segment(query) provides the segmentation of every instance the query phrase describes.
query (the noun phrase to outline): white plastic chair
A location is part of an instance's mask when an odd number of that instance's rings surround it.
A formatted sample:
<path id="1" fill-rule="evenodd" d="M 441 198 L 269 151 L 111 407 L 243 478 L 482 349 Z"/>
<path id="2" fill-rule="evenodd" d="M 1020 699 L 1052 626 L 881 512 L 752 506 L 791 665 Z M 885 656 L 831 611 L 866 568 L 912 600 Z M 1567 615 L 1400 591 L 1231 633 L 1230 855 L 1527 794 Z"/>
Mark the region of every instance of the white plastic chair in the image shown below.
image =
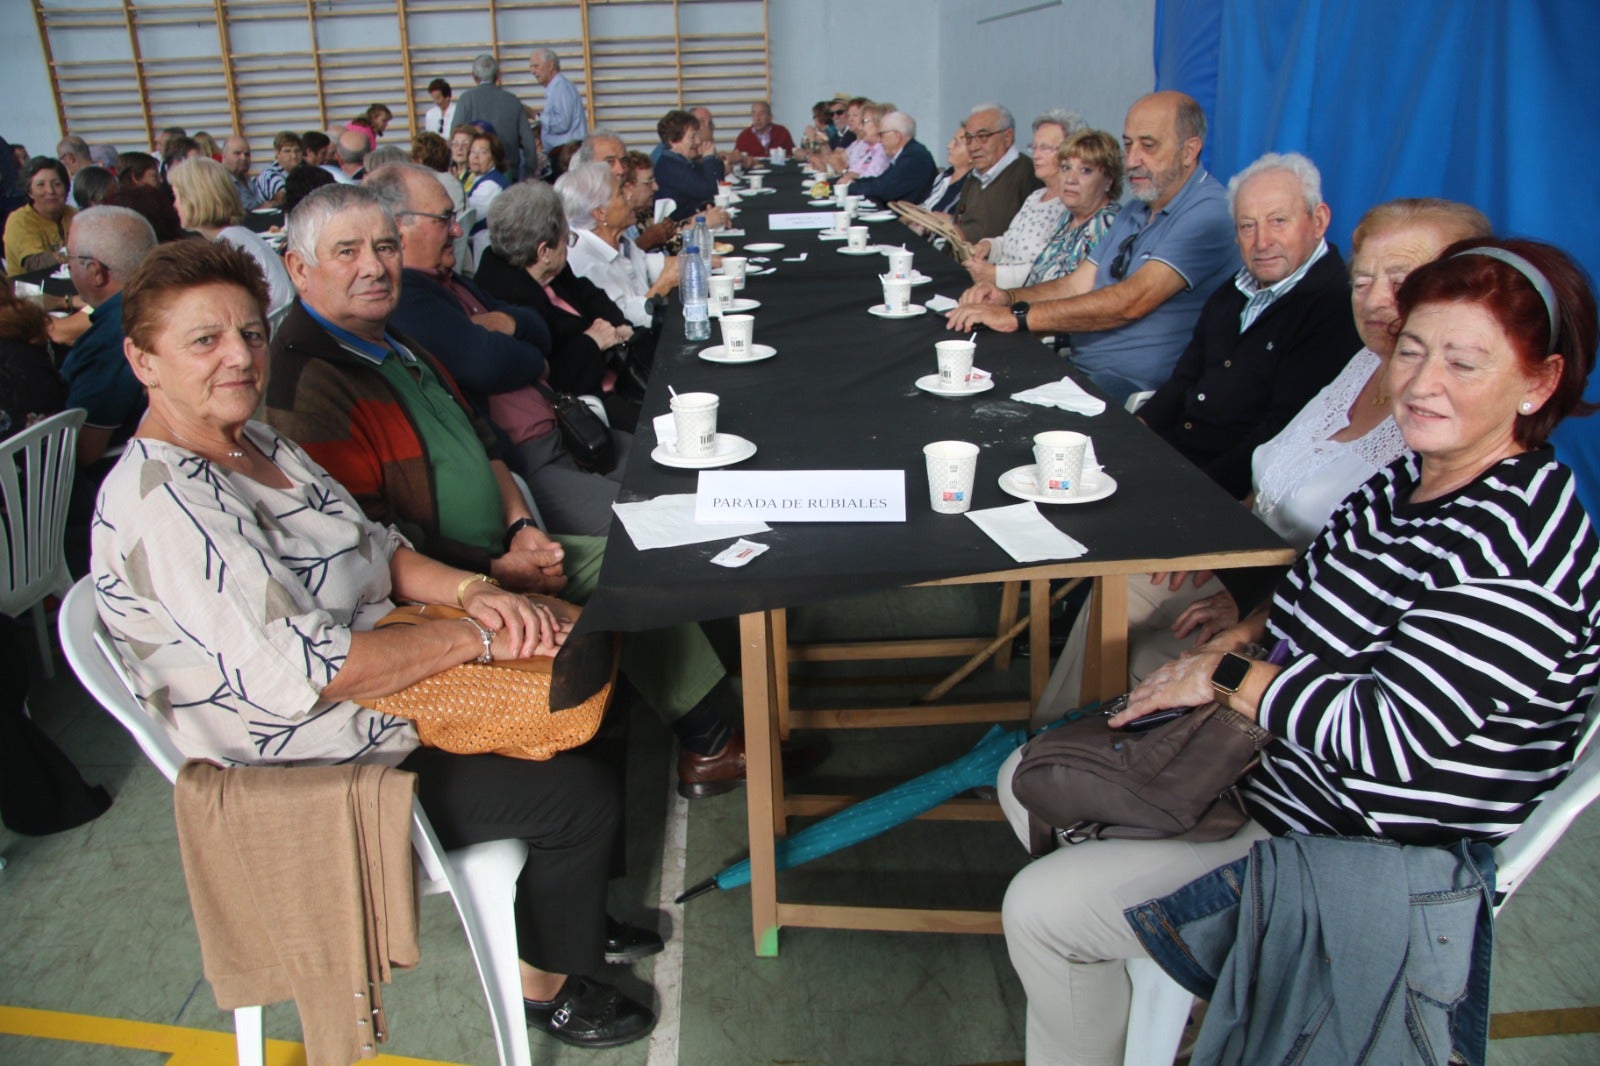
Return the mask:
<path id="1" fill-rule="evenodd" d="M 521 840 L 490 841 L 445 853 L 419 803 L 413 809 L 411 842 L 417 857 L 423 894 L 448 893 L 454 902 L 483 984 L 501 1066 L 531 1066 L 516 946 L 514 904 L 517 877 L 529 853 Z M 186 759 L 163 727 L 149 715 L 135 697 L 122 668 L 120 657 L 99 617 L 91 578 L 86 578 L 71 587 L 60 609 L 59 630 L 64 654 L 86 690 L 131 733 L 147 757 L 172 782 Z M 263 1066 L 265 1054 L 261 1006 L 251 1006 L 234 1011 L 239 1066 Z"/>
<path id="2" fill-rule="evenodd" d="M 1125 410 L 1129 413 L 1136 413 L 1154 394 L 1154 390 L 1143 390 L 1129 395 L 1124 404 Z"/>
<path id="3" fill-rule="evenodd" d="M 1540 802 L 1526 821 L 1496 848 L 1496 915 L 1580 814 L 1600 796 L 1600 746 L 1592 742 L 1600 722 L 1600 695 L 1590 706 L 1588 725 L 1573 767 L 1568 776 Z M 1172 1064 L 1180 1045 L 1194 999 L 1153 960 L 1138 958 L 1125 961 L 1133 993 L 1123 1066 L 1150 1066 Z"/>
<path id="4" fill-rule="evenodd" d="M 76 407 L 45 419 L 0 442 L 0 614 L 18 618 L 31 608 L 43 671 L 47 678 L 55 677 L 43 602 L 48 595 L 65 593 L 72 583 L 64 558 L 64 535 L 74 473 L 76 439 L 86 416 L 85 410 Z"/>
<path id="5" fill-rule="evenodd" d="M 477 253 L 473 250 L 471 242 L 471 229 L 476 225 L 479 216 L 475 207 L 466 206 L 456 218 L 461 230 L 461 236 L 455 239 L 453 246 L 457 271 L 466 276 L 474 276 L 477 263 Z"/>

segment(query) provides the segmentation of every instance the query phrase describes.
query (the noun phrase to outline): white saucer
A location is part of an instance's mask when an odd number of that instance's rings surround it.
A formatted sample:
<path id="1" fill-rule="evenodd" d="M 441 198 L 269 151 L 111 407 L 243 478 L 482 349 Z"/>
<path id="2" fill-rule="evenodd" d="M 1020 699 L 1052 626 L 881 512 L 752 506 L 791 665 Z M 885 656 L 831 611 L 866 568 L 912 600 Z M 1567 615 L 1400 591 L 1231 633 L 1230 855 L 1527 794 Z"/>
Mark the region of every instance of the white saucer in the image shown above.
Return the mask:
<path id="1" fill-rule="evenodd" d="M 753 343 L 751 345 L 752 354 L 744 358 L 729 358 L 724 353 L 724 345 L 716 345 L 702 350 L 698 353 L 700 358 L 711 362 L 732 365 L 757 362 L 772 358 L 776 353 L 776 349 L 770 346 Z"/>
<path id="2" fill-rule="evenodd" d="M 869 307 L 868 312 L 877 317 L 889 319 L 905 319 L 919 316 L 927 313 L 927 309 L 924 305 L 913 304 L 909 305 L 908 310 L 901 313 L 890 313 L 883 303 Z"/>
<path id="3" fill-rule="evenodd" d="M 766 175 L 771 173 L 770 169 L 762 168 L 761 168 L 744 171 L 746 175 Z"/>
<path id="4" fill-rule="evenodd" d="M 782 249 L 786 246 L 780 242 L 760 242 L 745 245 L 744 250 L 748 252 L 756 252 L 761 253 L 777 251 Z"/>
<path id="5" fill-rule="evenodd" d="M 712 455 L 694 458 L 680 458 L 676 453 L 675 446 L 660 442 L 651 454 L 651 458 L 660 465 L 684 469 L 706 469 L 732 465 L 743 461 L 754 455 L 758 449 L 753 443 L 739 436 L 718 432 L 716 439 L 716 446 Z"/>
<path id="6" fill-rule="evenodd" d="M 894 220 L 897 217 L 894 211 L 879 211 L 857 215 L 858 221 L 869 222 L 881 222 Z"/>
<path id="7" fill-rule="evenodd" d="M 808 201 L 808 205 L 814 207 L 833 206 L 837 206 L 837 201 L 831 198 L 827 199 L 814 199 Z"/>
<path id="8" fill-rule="evenodd" d="M 768 274 L 774 273 L 776 268 L 770 266 L 764 267 L 751 267 L 747 265 L 745 276 L 750 277 L 762 276 Z M 724 266 L 720 266 L 713 269 L 713 276 L 727 276 L 727 268 Z"/>
<path id="9" fill-rule="evenodd" d="M 859 249 L 855 249 L 847 247 L 843 247 L 836 249 L 837 253 L 856 256 L 876 255 L 880 254 L 878 245 L 868 245 L 867 247 Z"/>
<path id="10" fill-rule="evenodd" d="M 823 240 L 828 241 L 835 241 L 846 240 L 848 235 L 847 232 L 833 229 L 825 229 L 818 231 L 818 237 Z"/>
<path id="11" fill-rule="evenodd" d="M 1085 470 L 1083 476 L 1084 493 L 1062 498 L 1043 495 L 1038 491 L 1035 464 L 1027 464 L 1007 471 L 1000 476 L 998 483 L 1002 490 L 1015 497 L 1037 503 L 1056 504 L 1079 504 L 1097 501 L 1108 497 L 1117 490 L 1117 482 L 1102 471 Z"/>
<path id="12" fill-rule="evenodd" d="M 728 313 L 743 313 L 761 307 L 760 301 L 746 298 L 735 298 Z M 710 305 L 708 309 L 710 317 L 720 317 L 722 311 L 714 305 Z"/>
<path id="13" fill-rule="evenodd" d="M 740 191 L 740 195 L 745 196 L 762 195 L 774 193 L 778 190 L 774 188 L 764 187 L 759 189 L 745 189 Z"/>
<path id="14" fill-rule="evenodd" d="M 933 280 L 931 276 L 926 275 L 919 272 L 915 272 L 907 279 L 913 287 L 929 283 Z"/>
<path id="15" fill-rule="evenodd" d="M 986 377 L 976 383 L 969 383 L 966 387 L 955 389 L 948 389 L 941 386 L 939 374 L 935 373 L 917 379 L 914 384 L 918 389 L 943 398 L 959 398 L 989 391 L 995 387 L 992 377 Z"/>

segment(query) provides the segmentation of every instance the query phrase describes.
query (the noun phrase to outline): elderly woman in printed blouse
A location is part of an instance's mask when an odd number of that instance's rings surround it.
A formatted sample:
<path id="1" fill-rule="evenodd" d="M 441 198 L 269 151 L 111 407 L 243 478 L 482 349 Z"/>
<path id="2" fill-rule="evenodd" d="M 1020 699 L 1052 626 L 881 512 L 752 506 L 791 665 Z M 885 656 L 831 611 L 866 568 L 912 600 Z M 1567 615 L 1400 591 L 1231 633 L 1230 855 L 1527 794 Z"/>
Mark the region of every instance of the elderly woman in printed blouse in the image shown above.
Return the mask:
<path id="1" fill-rule="evenodd" d="M 446 848 L 505 837 L 527 839 L 533 858 L 519 875 L 517 934 L 529 1023 L 572 1045 L 609 1046 L 642 1037 L 655 1022 L 651 1010 L 598 980 L 608 940 L 605 885 L 621 806 L 613 770 L 580 748 L 541 763 L 492 755 L 461 755 L 420 747 L 412 723 L 361 706 L 460 663 L 555 653 L 571 625 L 561 601 L 511 594 L 482 576 L 459 571 L 415 553 L 396 530 L 371 523 L 348 493 L 294 444 L 250 417 L 261 400 L 267 362 L 266 285 L 255 261 L 230 244 L 192 241 L 163 246 L 149 256 L 124 289 L 125 353 L 149 395 L 148 413 L 102 488 L 94 523 L 92 570 L 99 608 L 144 706 L 165 725 L 184 754 L 228 764 L 382 762 L 417 773 L 419 799 Z M 374 630 L 395 598 L 462 605 L 469 618 Z"/>
<path id="2" fill-rule="evenodd" d="M 1597 304 L 1580 268 L 1558 249 L 1534 241 L 1467 238 L 1410 274 L 1398 290 L 1396 340 L 1382 386 L 1409 452 L 1378 471 L 1345 498 L 1265 606 L 1195 651 L 1147 675 L 1109 724 L 1116 728 L 1157 711 L 1218 701 L 1257 723 L 1274 737 L 1241 784 L 1249 821 L 1229 840 L 1093 840 L 1055 851 L 1024 868 L 1008 889 L 1002 916 L 1009 952 L 1028 996 L 1028 1063 L 1122 1063 L 1130 995 L 1123 960 L 1147 954 L 1122 912 L 1247 855 L 1257 839 L 1294 832 L 1445 847 L 1462 838 L 1492 843 L 1514 831 L 1573 766 L 1600 667 L 1600 542 L 1547 438 L 1563 417 L 1594 410 L 1581 399 L 1596 356 Z M 1025 840 L 1026 815 L 1009 791 L 1014 758 L 1000 771 L 1001 804 Z"/>

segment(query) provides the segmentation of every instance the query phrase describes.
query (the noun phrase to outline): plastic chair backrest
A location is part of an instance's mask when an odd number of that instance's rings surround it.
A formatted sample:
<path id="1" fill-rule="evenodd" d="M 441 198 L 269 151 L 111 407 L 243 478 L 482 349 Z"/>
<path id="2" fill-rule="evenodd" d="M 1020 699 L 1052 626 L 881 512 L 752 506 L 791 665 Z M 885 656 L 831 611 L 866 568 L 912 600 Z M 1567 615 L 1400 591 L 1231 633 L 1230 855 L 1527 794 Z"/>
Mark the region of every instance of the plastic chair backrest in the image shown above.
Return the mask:
<path id="1" fill-rule="evenodd" d="M 1124 403 L 1125 410 L 1130 413 L 1136 413 L 1154 394 L 1154 390 L 1146 390 L 1129 394 Z"/>
<path id="2" fill-rule="evenodd" d="M 461 236 L 455 239 L 453 245 L 457 272 L 467 276 L 475 275 L 476 259 L 471 244 L 471 231 L 478 221 L 478 215 L 475 207 L 467 206 L 456 218 L 461 230 Z"/>
<path id="3" fill-rule="evenodd" d="M 1600 796 L 1600 744 L 1595 743 L 1596 732 L 1600 727 L 1600 694 L 1591 703 L 1583 738 L 1572 768 L 1567 777 L 1543 799 L 1524 823 L 1496 848 L 1496 910 L 1502 907 L 1544 858 L 1576 818 Z"/>
<path id="4" fill-rule="evenodd" d="M 0 614 L 18 617 L 50 593 L 63 591 L 70 583 L 64 559 L 64 534 L 75 466 L 76 439 L 87 413 L 76 407 L 52 416 L 0 442 Z"/>

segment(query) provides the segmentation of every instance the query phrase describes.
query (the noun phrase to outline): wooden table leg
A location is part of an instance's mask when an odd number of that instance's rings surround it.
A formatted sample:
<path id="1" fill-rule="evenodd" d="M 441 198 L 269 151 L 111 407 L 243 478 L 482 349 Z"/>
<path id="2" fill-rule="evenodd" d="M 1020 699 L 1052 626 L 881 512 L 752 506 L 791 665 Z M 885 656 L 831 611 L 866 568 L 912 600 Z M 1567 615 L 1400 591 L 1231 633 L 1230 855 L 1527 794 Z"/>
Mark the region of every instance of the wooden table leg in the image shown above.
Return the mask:
<path id="1" fill-rule="evenodd" d="M 790 723 L 789 648 L 787 634 L 787 611 L 779 607 L 768 612 L 771 623 L 771 660 L 773 664 L 773 685 L 776 696 L 776 717 L 778 733 L 781 740 L 787 741 L 790 737 Z"/>
<path id="2" fill-rule="evenodd" d="M 1127 613 L 1128 579 L 1127 575 L 1107 575 L 1096 579 L 1089 619 L 1089 629 L 1085 646 L 1085 666 L 1079 696 L 1082 703 L 1114 697 L 1126 691 L 1128 663 L 1127 658 Z"/>
<path id="3" fill-rule="evenodd" d="M 1052 665 L 1050 657 L 1050 616 L 1052 605 L 1050 599 L 1050 584 L 1048 579 L 1030 580 L 1029 606 L 1030 616 L 1029 638 L 1031 647 L 1029 662 L 1030 684 L 1030 705 L 1037 708 L 1047 685 Z"/>
<path id="4" fill-rule="evenodd" d="M 1002 596 L 996 633 L 1005 633 L 1014 625 L 1017 619 L 1022 583 L 1017 580 L 1002 583 Z M 1014 643 L 1008 640 L 996 653 L 994 661 L 995 670 L 1003 672 L 1010 668 Z"/>
<path id="5" fill-rule="evenodd" d="M 776 772 L 779 757 L 775 723 L 773 650 L 770 617 L 765 613 L 753 613 L 740 616 L 742 678 L 747 769 L 747 828 L 750 852 L 752 929 L 755 953 L 759 956 L 776 957 L 778 950 L 778 913 L 776 883 L 776 823 L 783 817 L 781 800 L 775 791 L 781 787 L 781 774 Z"/>

